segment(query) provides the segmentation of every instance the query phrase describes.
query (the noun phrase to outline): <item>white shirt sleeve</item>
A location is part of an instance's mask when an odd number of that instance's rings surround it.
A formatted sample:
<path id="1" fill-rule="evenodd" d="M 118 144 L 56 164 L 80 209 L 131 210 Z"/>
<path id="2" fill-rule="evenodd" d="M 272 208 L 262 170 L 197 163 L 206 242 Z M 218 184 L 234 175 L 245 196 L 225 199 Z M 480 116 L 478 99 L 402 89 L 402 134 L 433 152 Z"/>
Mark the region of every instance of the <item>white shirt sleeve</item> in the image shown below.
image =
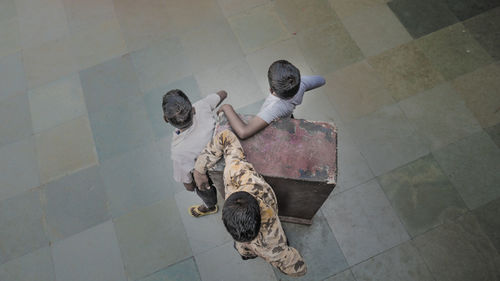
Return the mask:
<path id="1" fill-rule="evenodd" d="M 302 76 L 301 79 L 301 83 L 303 83 L 305 87 L 305 91 L 308 91 L 322 86 L 326 83 L 325 79 L 321 76 Z"/>
<path id="2" fill-rule="evenodd" d="M 207 103 L 212 111 L 216 108 L 217 105 L 220 101 L 220 97 L 218 94 L 214 93 L 209 95 L 203 99 L 201 100 L 206 103 Z"/>

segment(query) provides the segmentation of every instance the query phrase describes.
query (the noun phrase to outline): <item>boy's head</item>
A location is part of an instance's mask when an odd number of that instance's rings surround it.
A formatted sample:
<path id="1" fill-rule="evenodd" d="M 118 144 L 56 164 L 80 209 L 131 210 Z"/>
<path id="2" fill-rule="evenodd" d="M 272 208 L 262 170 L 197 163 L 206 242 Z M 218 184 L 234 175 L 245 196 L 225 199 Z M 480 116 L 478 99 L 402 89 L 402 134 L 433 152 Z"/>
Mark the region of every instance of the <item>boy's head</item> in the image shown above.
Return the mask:
<path id="1" fill-rule="evenodd" d="M 163 97 L 162 106 L 164 114 L 164 118 L 166 122 L 179 129 L 184 129 L 189 127 L 192 125 L 193 115 L 193 108 L 191 103 L 188 98 L 182 91 L 178 89 L 174 89 L 166 93 Z"/>
<path id="2" fill-rule="evenodd" d="M 285 60 L 278 60 L 271 64 L 268 71 L 268 78 L 271 91 L 280 98 L 285 99 L 289 99 L 293 97 L 298 91 L 300 86 L 300 71 L 293 65 L 289 62 Z"/>
<path id="3" fill-rule="evenodd" d="M 222 212 L 222 218 L 226 228 L 236 242 L 248 242 L 254 239 L 259 233 L 261 221 L 260 208 L 258 202 L 253 196 L 246 192 L 241 191 L 231 194 L 226 200 Z"/>

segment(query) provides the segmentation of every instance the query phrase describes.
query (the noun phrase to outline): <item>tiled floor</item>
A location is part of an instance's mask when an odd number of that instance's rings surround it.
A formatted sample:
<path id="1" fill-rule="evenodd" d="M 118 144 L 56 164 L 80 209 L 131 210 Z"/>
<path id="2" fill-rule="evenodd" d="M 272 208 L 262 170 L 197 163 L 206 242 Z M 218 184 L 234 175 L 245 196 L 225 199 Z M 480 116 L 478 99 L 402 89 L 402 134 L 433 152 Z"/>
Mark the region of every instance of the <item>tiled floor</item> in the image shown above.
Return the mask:
<path id="1" fill-rule="evenodd" d="M 389 281 L 500 280 L 500 0 L 145 0 L 1 0 L 0 5 L 0 281 L 75 281 L 148 281 L 171 280 L 203 281 L 284 280 L 336 281 Z M 233 248 L 232 241 L 221 223 L 221 214 L 196 219 L 189 216 L 186 209 L 200 200 L 173 181 L 169 147 L 172 129 L 162 121 L 161 97 L 168 89 L 181 88 L 195 101 L 222 88 L 229 92 L 228 101 L 243 113 L 256 113 L 268 93 L 267 70 L 270 63 L 281 58 L 292 61 L 305 74 L 324 75 L 327 85 L 306 95 L 294 117 L 335 122 L 339 133 L 339 183 L 310 226 L 283 224 L 291 244 L 301 252 L 308 265 L 309 273 L 301 279 L 288 278 L 260 259 L 242 261 Z"/>

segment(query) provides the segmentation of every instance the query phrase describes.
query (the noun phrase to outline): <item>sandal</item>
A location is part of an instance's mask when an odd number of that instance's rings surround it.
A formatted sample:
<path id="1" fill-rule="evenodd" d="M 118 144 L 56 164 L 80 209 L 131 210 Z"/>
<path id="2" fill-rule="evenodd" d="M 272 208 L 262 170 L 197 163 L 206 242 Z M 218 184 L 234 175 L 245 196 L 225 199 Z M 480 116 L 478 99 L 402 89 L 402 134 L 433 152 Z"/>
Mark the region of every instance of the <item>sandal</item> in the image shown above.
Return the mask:
<path id="1" fill-rule="evenodd" d="M 194 217 L 200 217 L 208 215 L 217 213 L 218 211 L 218 207 L 219 206 L 215 205 L 215 209 L 210 211 L 204 212 L 200 211 L 199 207 L 204 206 L 202 205 L 194 205 L 189 208 L 189 214 Z"/>

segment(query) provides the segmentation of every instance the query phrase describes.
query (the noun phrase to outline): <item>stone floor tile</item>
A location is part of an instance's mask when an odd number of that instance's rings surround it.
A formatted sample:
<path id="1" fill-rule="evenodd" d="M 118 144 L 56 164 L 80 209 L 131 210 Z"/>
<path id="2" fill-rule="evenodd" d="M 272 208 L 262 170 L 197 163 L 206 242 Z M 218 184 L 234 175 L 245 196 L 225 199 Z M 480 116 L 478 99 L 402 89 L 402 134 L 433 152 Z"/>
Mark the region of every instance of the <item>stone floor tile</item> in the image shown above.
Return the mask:
<path id="1" fill-rule="evenodd" d="M 411 243 L 416 247 L 436 280 L 450 281 L 487 280 L 496 280 L 500 274 L 500 256 L 488 238 L 481 229 L 475 216 L 468 214 L 456 221 L 451 221 L 416 238 Z"/>
<path id="2" fill-rule="evenodd" d="M 310 226 L 288 223 L 283 223 L 282 225 L 291 247 L 296 248 L 305 260 L 307 267 L 307 274 L 299 278 L 287 276 L 274 268 L 276 275 L 279 280 L 312 280 L 310 281 L 320 280 L 344 270 L 348 267 L 346 260 L 329 226 L 327 221 L 321 212 L 318 212 L 313 219 L 313 224 Z"/>
<path id="3" fill-rule="evenodd" d="M 270 2 L 270 0 L 217 0 L 217 2 L 221 8 L 225 16 L 228 17 L 242 12 L 253 8 L 260 5 L 266 4 Z"/>
<path id="4" fill-rule="evenodd" d="M 412 161 L 428 153 L 428 141 L 424 139 L 420 133 L 411 124 L 397 105 L 391 105 L 382 108 L 376 112 L 346 124 L 346 128 L 356 142 L 371 169 L 376 176 L 382 174 L 402 165 Z"/>
<path id="5" fill-rule="evenodd" d="M 266 98 L 266 94 L 261 91 L 258 85 L 253 73 L 248 64 L 243 58 L 241 58 L 220 66 L 218 66 L 195 75 L 196 79 L 201 90 L 202 95 L 206 96 L 212 93 L 215 93 L 220 90 L 225 90 L 228 94 L 228 98 L 223 102 L 231 104 L 235 108 L 242 107 L 253 103 L 259 100 Z"/>
<path id="6" fill-rule="evenodd" d="M 35 150 L 35 143 L 33 137 L 29 137 L 17 142 L 6 145 L 0 147 L 0 200 L 8 198 L 22 193 L 32 188 L 39 186 L 40 182 L 37 162 L 37 158 Z"/>
<path id="7" fill-rule="evenodd" d="M 260 110 L 264 102 L 264 99 L 262 99 L 258 101 L 249 105 L 243 107 L 237 108 L 235 110 L 238 114 L 251 115 L 256 115 Z"/>
<path id="8" fill-rule="evenodd" d="M 228 18 L 228 21 L 241 46 L 242 50 L 247 54 L 270 45 L 276 42 L 286 39 L 291 36 L 284 26 L 275 9 L 273 3 L 259 6 Z"/>
<path id="9" fill-rule="evenodd" d="M 31 48 L 23 49 L 23 60 L 25 73 L 29 88 L 34 88 L 59 79 L 77 71 L 78 67 L 77 61 L 71 52 L 71 46 L 69 37 L 65 36 L 56 40 L 52 40 Z"/>
<path id="10" fill-rule="evenodd" d="M 40 191 L 37 189 L 33 189 L 16 196 L 0 201 L 0 230 L 0 241 L 3 241 L 0 245 L 0 265 L 4 263 L 22 256 L 38 249 L 49 245 L 49 240 L 44 229 L 43 220 L 44 221 L 40 198 Z"/>
<path id="11" fill-rule="evenodd" d="M 112 221 L 110 220 L 59 242 L 55 243 L 52 247 L 52 254 L 55 266 L 56 280 L 62 280 L 84 281 L 93 280 L 122 281 L 127 280 L 125 274 L 116 236 Z"/>
<path id="12" fill-rule="evenodd" d="M 483 128 L 486 128 L 500 123 L 500 109 L 499 111 L 500 99 L 499 91 L 500 87 L 500 82 L 498 78 L 500 75 L 500 63 L 495 63 L 482 68 L 457 78 L 452 83 L 454 87 L 464 100 L 467 106 L 474 114 Z"/>
<path id="13" fill-rule="evenodd" d="M 271 265 L 259 258 L 243 261 L 233 246 L 233 240 L 221 246 L 195 256 L 195 260 L 198 266 L 201 278 L 204 281 L 236 280 L 243 281 L 252 281 L 256 280 L 263 281 L 275 281 L 279 280 L 275 276 Z"/>
<path id="14" fill-rule="evenodd" d="M 340 121 L 340 117 L 334 109 L 328 98 L 325 93 L 324 89 L 319 88 L 305 93 L 303 101 L 301 105 L 297 106 L 293 113 L 295 118 L 300 119 L 312 120 L 319 121 L 335 123 L 335 122 Z"/>
<path id="15" fill-rule="evenodd" d="M 472 35 L 489 54 L 492 57 L 496 60 L 500 59 L 500 46 L 498 42 L 500 34 L 500 7 L 499 7 L 472 18 L 468 20 L 463 22 L 463 23 L 466 28 Z"/>
<path id="16" fill-rule="evenodd" d="M 170 139 L 175 128 L 169 124 L 165 123 L 163 116 L 162 101 L 165 94 L 169 91 L 175 89 L 179 89 L 184 92 L 192 103 L 193 103 L 201 99 L 201 94 L 197 83 L 194 77 L 192 75 L 162 86 L 149 92 L 144 94 L 143 98 L 147 109 L 149 118 L 151 122 L 154 134 L 158 138 L 168 137 Z"/>
<path id="17" fill-rule="evenodd" d="M 427 268 L 423 260 L 420 256 L 416 248 L 407 242 L 400 245 L 355 266 L 352 269 L 357 281 L 364 281 L 368 280 L 373 281 L 397 281 L 401 280 L 410 281 L 433 281 L 435 280 Z"/>
<path id="18" fill-rule="evenodd" d="M 492 58 L 488 54 L 465 28 L 460 22 L 423 37 L 416 41 L 416 45 L 422 50 L 429 59 L 435 68 L 447 79 L 453 79 L 459 76 L 472 71 L 480 67 L 488 64 L 492 62 Z"/>
<path id="19" fill-rule="evenodd" d="M 159 153 L 160 149 L 156 143 L 149 143 L 136 149 L 135 149 L 113 158 L 101 162 L 100 169 L 100 173 L 103 180 L 110 204 L 110 210 L 113 217 L 115 218 L 127 213 L 140 207 L 143 207 L 173 195 L 173 188 L 171 182 L 172 173 L 166 173 L 166 163 L 171 163 L 170 159 L 163 156 L 163 154 Z"/>
<path id="20" fill-rule="evenodd" d="M 181 35 L 181 43 L 186 53 L 186 56 L 190 64 L 190 68 L 195 73 L 212 70 L 220 65 L 224 65 L 236 60 L 244 57 L 243 53 L 236 37 L 226 20 L 206 24 Z"/>
<path id="21" fill-rule="evenodd" d="M 184 228 L 173 197 L 167 197 L 166 199 L 138 210 L 129 213 L 119 218 L 114 220 L 115 227 L 127 275 L 130 279 L 135 280 L 151 274 L 161 269 L 187 258 L 192 255 Z"/>
<path id="22" fill-rule="evenodd" d="M 19 258 L 15 259 L 0 266 L 0 279 L 7 281 L 13 280 L 20 281 L 37 281 L 41 280 L 48 281 L 56 281 L 55 276 L 54 267 L 49 246 L 34 251 Z"/>
<path id="23" fill-rule="evenodd" d="M 361 51 L 342 24 L 339 22 L 329 22 L 303 32 L 298 33 L 298 42 L 309 65 L 316 74 L 325 74 L 364 59 Z"/>
<path id="24" fill-rule="evenodd" d="M 11 19 L 17 16 L 16 4 L 16 0 L 5 0 L 0 3 L 0 21 L 7 19 Z"/>
<path id="25" fill-rule="evenodd" d="M 139 96 L 142 94 L 140 90 L 139 81 L 135 72 L 131 59 L 129 55 L 118 57 L 90 68 L 80 71 L 79 74 L 88 110 L 92 112 L 100 111 L 106 109 L 110 105 L 116 104 L 129 97 Z"/>
<path id="26" fill-rule="evenodd" d="M 92 167 L 52 182 L 42 187 L 42 192 L 43 198 L 42 205 L 45 211 L 49 235 L 52 242 L 60 240 L 104 222 L 110 219 L 108 204 L 103 182 L 99 174 L 97 166 Z"/>
<path id="27" fill-rule="evenodd" d="M 188 212 L 190 206 L 202 204 L 202 200 L 193 192 L 189 192 L 185 190 L 175 194 L 178 209 L 180 213 L 187 235 L 192 250 L 195 255 L 225 244 L 233 240 L 227 231 L 222 221 L 222 208 L 224 204 L 224 201 L 218 192 L 218 199 L 219 213 L 199 218 L 192 217 Z"/>
<path id="28" fill-rule="evenodd" d="M 174 30 L 174 23 L 168 15 L 169 8 L 166 1 L 156 0 L 137 1 L 131 0 L 113 0 L 115 14 L 119 22 L 122 34 L 127 46 L 128 51 L 134 51 L 146 47 L 154 41 L 166 38 Z"/>
<path id="29" fill-rule="evenodd" d="M 427 231 L 428 230 L 441 224 L 447 220 L 453 219 L 465 213 L 467 209 L 462 199 L 451 183 L 441 169 L 433 156 L 429 154 L 413 162 L 381 176 L 378 179 L 381 186 L 399 217 L 410 235 L 414 237 Z"/>
<path id="30" fill-rule="evenodd" d="M 13 54 L 21 50 L 19 25 L 18 17 L 1 19 L 2 18 L 0 15 L 0 38 L 3 38 L 0 42 L 0 57 L 2 57 Z M 6 1 L 7 4 L 10 1 Z"/>
<path id="31" fill-rule="evenodd" d="M 448 7 L 455 15 L 461 22 L 467 19 L 480 14 L 500 5 L 500 1 L 496 0 L 471 0 L 473 1 L 467 0 L 444 0 Z"/>
<path id="32" fill-rule="evenodd" d="M 331 8 L 330 4 L 325 0 L 294 1 L 278 0 L 275 3 L 276 11 L 280 16 L 289 31 L 293 33 L 301 32 L 325 23 L 334 22 L 338 22 L 338 18 L 334 11 Z"/>
<path id="33" fill-rule="evenodd" d="M 500 181 L 500 150 L 485 132 L 479 132 L 439 150 L 432 152 L 445 173 L 450 179 L 458 191 L 469 208 L 474 209 L 500 196 L 500 190 L 497 185 Z"/>
<path id="34" fill-rule="evenodd" d="M 394 13 L 412 36 L 416 38 L 429 34 L 459 21 L 449 9 L 447 5 L 441 1 L 425 0 L 418 1 L 406 0 L 394 0 L 387 3 L 390 9 L 391 8 Z"/>
<path id="35" fill-rule="evenodd" d="M 496 125 L 485 129 L 485 130 L 489 135 L 491 138 L 497 145 L 500 149 L 500 123 L 499 123 Z"/>
<path id="36" fill-rule="evenodd" d="M 38 133 L 44 130 L 52 128 L 65 122 L 87 114 L 87 110 L 79 77 L 76 73 L 71 75 L 37 88 L 33 89 L 28 92 L 31 116 L 32 120 L 34 133 Z"/>
<path id="37" fill-rule="evenodd" d="M 192 73 L 186 52 L 178 38 L 173 37 L 156 41 L 145 48 L 131 53 L 133 63 L 140 82 L 141 90 L 145 93 L 169 83 L 176 81 Z"/>
<path id="38" fill-rule="evenodd" d="M 37 156 L 41 183 L 47 183 L 55 179 L 97 164 L 98 160 L 90 126 L 89 121 L 87 116 L 83 116 L 76 119 L 63 123 L 58 126 L 35 135 Z"/>
<path id="39" fill-rule="evenodd" d="M 17 93 L 25 92 L 27 85 L 25 74 L 23 68 L 23 60 L 22 56 L 20 52 L 0 58 L 0 83 L 3 87 L 0 87 L 0 100 L 1 100 Z"/>
<path id="40" fill-rule="evenodd" d="M 413 42 L 402 45 L 385 52 L 374 57 L 369 58 L 368 61 L 378 73 L 388 89 L 389 89 L 396 100 L 401 100 L 422 91 L 433 87 L 443 81 L 442 75 L 434 68 L 429 60 L 425 57 L 424 53 L 417 48 Z"/>
<path id="41" fill-rule="evenodd" d="M 349 269 L 330 277 L 322 281 L 356 281 L 350 269 Z"/>
<path id="42" fill-rule="evenodd" d="M 395 246 L 409 239 L 408 235 L 392 208 L 384 193 L 376 181 L 374 180 L 348 190 L 329 198 L 321 208 L 344 254 L 349 265 L 353 265 Z"/>
<path id="43" fill-rule="evenodd" d="M 114 15 L 114 9 L 113 0 L 88 0 L 84 1 L 74 0 L 62 0 L 66 13 L 66 17 L 71 31 L 86 25 L 93 24 L 94 22 L 98 22 L 111 19 Z"/>
<path id="44" fill-rule="evenodd" d="M 375 55 L 392 48 L 413 40 L 412 38 L 390 9 L 384 4 L 364 9 L 342 20 L 347 30 L 360 48 L 366 57 Z"/>
<path id="45" fill-rule="evenodd" d="M 487 204 L 476 209 L 472 212 L 476 217 L 482 229 L 496 248 L 499 253 L 500 251 L 500 222 L 499 218 L 500 206 L 500 199 L 496 199 Z"/>
<path id="46" fill-rule="evenodd" d="M 343 19 L 352 15 L 364 9 L 365 9 L 389 2 L 389 0 L 328 0 L 331 6 L 339 17 L 339 18 Z"/>
<path id="47" fill-rule="evenodd" d="M 403 111 L 412 124 L 416 127 L 418 131 L 430 141 L 432 150 L 438 149 L 474 133 L 481 131 L 481 126 L 466 106 L 463 100 L 448 83 L 445 83 L 404 100 L 399 103 Z"/>
<path id="48" fill-rule="evenodd" d="M 118 57 L 127 53 L 127 48 L 122 35 L 121 35 L 119 23 L 115 17 L 112 17 L 103 21 L 97 21 L 87 25 L 81 26 L 72 30 L 71 39 L 71 51 L 77 62 L 80 70 L 93 66 L 113 58 Z"/>
<path id="49" fill-rule="evenodd" d="M 28 95 L 22 92 L 4 99 L 0 100 L 0 120 L 2 120 L 0 124 L 0 146 L 17 141 L 29 136 L 33 133 L 29 104 Z"/>
<path id="50" fill-rule="evenodd" d="M 198 270 L 194 261 L 192 257 L 186 260 L 178 263 L 167 268 L 157 272 L 145 278 L 138 280 L 141 281 L 166 281 L 170 280 L 181 281 L 201 281 Z"/>
<path id="51" fill-rule="evenodd" d="M 267 95 L 270 93 L 270 88 L 267 75 L 268 70 L 271 64 L 276 61 L 282 59 L 287 60 L 299 69 L 301 75 L 311 75 L 312 72 L 305 59 L 301 51 L 295 38 L 290 38 L 276 43 L 247 55 L 246 59 L 249 65 L 252 70 L 258 84 L 259 84 L 261 91 Z"/>
<path id="52" fill-rule="evenodd" d="M 323 89 L 338 112 L 344 122 L 348 122 L 375 111 L 385 105 L 395 103 L 390 93 L 378 76 L 376 71 L 366 61 L 362 61 L 348 66 L 340 70 L 326 75 L 325 78 L 327 82 Z"/>
<path id="53" fill-rule="evenodd" d="M 89 116 L 99 158 L 101 162 L 129 151 L 145 144 L 150 143 L 153 139 L 153 134 L 152 129 L 143 100 L 139 97 L 131 97 L 123 100 L 119 100 L 114 104 L 110 104 L 107 108 L 97 112 L 89 112 Z"/>
<path id="54" fill-rule="evenodd" d="M 209 0 L 205 1 L 195 0 L 185 0 L 181 1 L 173 0 L 166 0 L 168 9 L 167 12 L 168 17 L 172 20 L 172 23 L 175 28 L 173 31 L 174 35 L 178 36 L 190 31 L 214 22 L 226 21 L 221 8 L 218 4 L 216 0 Z"/>

